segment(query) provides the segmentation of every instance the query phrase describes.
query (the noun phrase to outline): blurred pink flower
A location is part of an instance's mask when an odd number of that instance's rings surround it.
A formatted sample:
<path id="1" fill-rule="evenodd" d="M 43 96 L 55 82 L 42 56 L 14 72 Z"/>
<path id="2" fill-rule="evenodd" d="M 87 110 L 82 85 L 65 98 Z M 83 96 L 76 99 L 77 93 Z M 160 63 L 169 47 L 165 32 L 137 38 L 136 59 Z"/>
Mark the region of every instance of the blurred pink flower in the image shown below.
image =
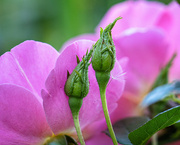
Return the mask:
<path id="1" fill-rule="evenodd" d="M 89 40 L 80 40 L 82 41 L 77 41 L 71 44 L 63 50 L 60 54 L 53 48 L 49 45 L 44 43 L 32 41 L 26 41 L 15 47 L 9 52 L 7 52 L 0 57 L 0 125 L 0 145 L 11 145 L 15 144 L 24 145 L 28 145 L 43 144 L 44 141 L 53 134 L 66 134 L 76 138 L 76 134 L 71 113 L 68 104 L 68 98 L 64 92 L 64 87 L 67 76 L 67 69 L 71 73 L 77 64 L 76 59 L 76 55 L 81 59 L 88 49 L 90 49 L 94 42 Z M 104 123 L 103 118 L 104 118 L 97 84 L 92 67 L 90 65 L 89 72 L 90 89 L 88 95 L 84 100 L 84 102 L 80 112 L 80 123 L 85 139 L 87 139 L 92 136 L 101 131 L 104 125 L 101 123 Z M 116 102 L 121 95 L 124 87 L 124 82 L 123 77 L 117 77 L 117 73 L 122 73 L 122 69 L 118 62 L 117 62 L 111 76 L 111 81 L 108 86 L 107 94 L 108 106 L 111 113 L 117 106 Z"/>
<path id="2" fill-rule="evenodd" d="M 170 59 L 174 52 L 178 52 L 178 55 L 171 70 L 170 77 L 171 81 L 175 79 L 180 78 L 180 67 L 179 63 L 180 59 L 180 47 L 179 43 L 180 33 L 180 21 L 179 17 L 180 13 L 180 6 L 175 2 L 170 3 L 169 5 L 165 5 L 161 3 L 157 2 L 139 1 L 130 1 L 121 3 L 114 6 L 109 10 L 102 20 L 95 31 L 99 34 L 99 27 L 105 28 L 105 26 L 119 16 L 123 17 L 123 19 L 118 21 L 112 30 L 112 34 L 114 42 L 116 47 L 117 59 L 119 59 L 123 57 L 127 57 L 127 60 L 124 60 L 125 65 L 127 74 L 126 77 L 126 81 L 125 90 L 122 97 L 119 101 L 119 108 L 116 110 L 122 112 L 118 119 L 117 115 L 113 118 L 116 120 L 126 116 L 136 115 L 141 113 L 133 107 L 139 105 L 143 98 L 150 89 L 161 69 Z M 123 105 L 127 103 L 129 105 Z"/>
<path id="3" fill-rule="evenodd" d="M 126 117 L 131 116 L 136 116 L 141 114 L 139 106 L 143 98 L 151 88 L 153 83 L 155 80 L 161 69 L 167 62 L 170 59 L 174 52 L 177 52 L 178 54 L 171 69 L 170 78 L 171 81 L 180 78 L 180 64 L 179 66 L 180 58 L 180 46 L 179 42 L 180 34 L 180 18 L 179 20 L 180 12 L 180 6 L 175 2 L 170 3 L 169 5 L 165 5 L 161 3 L 157 2 L 139 1 L 128 1 L 121 3 L 117 4 L 110 8 L 101 21 L 97 27 L 95 34 L 85 34 L 72 39 L 65 43 L 64 47 L 72 41 L 84 38 L 84 39 L 97 40 L 99 37 L 100 27 L 104 28 L 116 18 L 120 16 L 124 18 L 118 21 L 112 30 L 112 35 L 116 48 L 116 52 L 117 58 L 124 67 L 126 71 L 126 81 L 125 90 L 122 97 L 118 100 L 118 107 L 111 115 L 113 122 Z M 90 143 L 94 142 L 94 145 L 103 144 L 111 144 L 110 139 L 102 133 L 95 138 L 88 142 Z"/>

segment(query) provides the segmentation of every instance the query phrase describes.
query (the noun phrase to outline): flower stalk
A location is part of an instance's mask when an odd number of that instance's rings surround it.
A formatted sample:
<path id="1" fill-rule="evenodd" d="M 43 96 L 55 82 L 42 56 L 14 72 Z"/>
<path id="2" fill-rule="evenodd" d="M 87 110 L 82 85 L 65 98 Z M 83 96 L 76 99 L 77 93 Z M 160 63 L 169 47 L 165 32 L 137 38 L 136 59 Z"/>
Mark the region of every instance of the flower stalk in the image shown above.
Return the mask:
<path id="1" fill-rule="evenodd" d="M 85 145 L 85 143 L 81 130 L 79 120 L 79 113 L 78 113 L 74 115 L 73 116 L 74 123 L 76 130 L 77 134 L 79 139 L 79 141 L 81 145 Z"/>
<path id="2" fill-rule="evenodd" d="M 68 78 L 65 85 L 64 89 L 66 94 L 69 98 L 69 104 L 73 118 L 74 123 L 79 140 L 79 143 L 80 141 L 81 145 L 85 145 L 85 141 L 84 141 L 80 126 L 79 119 L 79 112 L 83 102 L 83 98 L 86 97 L 89 91 L 89 85 L 88 72 L 88 68 L 90 64 L 89 61 L 91 57 L 93 50 L 90 50 L 89 54 L 88 51 L 85 57 L 80 61 L 76 55 L 78 65 L 76 67 L 70 76 L 68 72 Z"/>
<path id="3" fill-rule="evenodd" d="M 115 19 L 113 23 L 109 24 L 103 31 L 102 27 L 100 33 L 100 38 L 96 43 L 93 48 L 92 62 L 93 69 L 95 70 L 97 82 L 98 82 L 100 93 L 102 105 L 106 121 L 110 135 L 112 139 L 114 145 L 118 145 L 116 138 L 111 122 L 109 115 L 106 98 L 106 88 L 110 78 L 110 73 L 114 66 L 116 59 L 115 47 L 113 41 L 111 33 L 111 31 L 117 20 L 122 19 L 119 17 Z"/>
<path id="4" fill-rule="evenodd" d="M 110 135 L 112 139 L 114 145 L 118 145 L 116 138 L 111 122 L 108 110 L 106 96 L 106 88 L 110 77 L 110 73 L 109 72 L 107 73 L 102 73 L 96 72 L 96 76 L 98 83 L 100 91 L 101 100 L 104 113 L 104 114 L 108 128 Z"/>

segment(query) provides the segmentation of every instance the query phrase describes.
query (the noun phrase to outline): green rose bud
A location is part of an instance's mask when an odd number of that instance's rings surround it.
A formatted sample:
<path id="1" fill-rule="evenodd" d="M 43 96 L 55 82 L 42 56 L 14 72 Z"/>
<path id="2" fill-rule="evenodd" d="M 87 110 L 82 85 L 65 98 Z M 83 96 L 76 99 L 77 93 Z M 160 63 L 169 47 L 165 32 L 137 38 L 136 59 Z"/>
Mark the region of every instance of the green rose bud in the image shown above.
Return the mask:
<path id="1" fill-rule="evenodd" d="M 83 63 L 79 63 L 73 71 L 71 75 L 69 76 L 65 85 L 65 92 L 67 96 L 72 97 L 79 98 L 83 98 L 87 95 L 89 90 L 88 73 L 88 65 L 86 63 L 82 62 Z"/>
<path id="2" fill-rule="evenodd" d="M 79 112 L 79 111 L 81 107 L 83 102 L 83 98 L 88 95 L 89 90 L 89 86 L 88 71 L 88 67 L 89 65 L 87 61 L 84 60 L 80 62 L 79 63 L 73 71 L 71 75 L 68 78 L 65 85 L 65 92 L 66 94 L 69 98 L 69 105 L 73 114 Z M 79 59 L 77 56 L 77 61 L 78 63 Z"/>
<path id="3" fill-rule="evenodd" d="M 80 109 L 82 105 L 83 99 L 85 97 L 86 97 L 89 91 L 89 85 L 88 72 L 88 68 L 90 64 L 89 61 L 91 57 L 92 53 L 93 50 L 92 49 L 88 55 L 88 52 L 84 58 L 83 57 L 81 63 L 79 59 L 76 55 L 78 65 L 76 67 L 71 74 L 70 76 L 68 71 L 68 78 L 65 85 L 64 89 L 66 94 L 69 98 L 69 105 L 73 114 L 76 114 Z"/>
<path id="4" fill-rule="evenodd" d="M 89 61 L 91 57 L 92 51 L 92 49 L 88 55 L 87 54 L 85 58 L 80 62 L 78 56 L 77 58 L 77 62 L 78 64 L 70 76 L 69 75 L 65 85 L 65 92 L 67 96 L 72 97 L 79 98 L 83 98 L 88 95 L 89 89 L 89 84 L 88 73 Z"/>
<path id="5" fill-rule="evenodd" d="M 88 55 L 88 50 L 85 57 L 83 57 L 81 63 L 78 57 L 76 55 L 78 65 L 76 67 L 73 71 L 71 75 L 70 76 L 68 71 L 68 78 L 65 85 L 64 89 L 66 94 L 69 98 L 69 104 L 72 114 L 74 122 L 74 123 L 79 140 L 81 144 L 81 145 L 85 145 L 85 143 L 82 134 L 79 122 L 79 112 L 83 102 L 83 98 L 86 97 L 89 91 L 89 85 L 88 72 L 88 68 L 90 64 L 89 61 L 92 55 L 93 50 L 90 50 L 89 54 Z"/>
<path id="6" fill-rule="evenodd" d="M 94 49 L 92 57 L 92 65 L 94 70 L 100 72 L 109 72 L 113 69 L 115 62 L 116 55 L 115 52 L 115 47 L 112 38 L 111 31 L 117 20 L 122 19 L 119 17 L 115 19 L 114 22 L 109 24 L 103 31 L 102 27 L 100 33 L 100 38 L 96 43 L 93 48 Z"/>
<path id="7" fill-rule="evenodd" d="M 110 135 L 112 139 L 114 145 L 118 145 L 114 131 L 111 123 L 107 106 L 106 95 L 106 88 L 110 78 L 110 71 L 113 69 L 115 62 L 116 59 L 115 48 L 112 38 L 111 31 L 117 20 L 122 19 L 119 17 L 115 19 L 114 22 L 109 24 L 103 31 L 102 27 L 100 33 L 100 38 L 93 47 L 93 51 L 92 60 L 91 60 L 93 68 L 95 71 L 96 77 L 99 87 L 102 105 L 106 121 Z"/>

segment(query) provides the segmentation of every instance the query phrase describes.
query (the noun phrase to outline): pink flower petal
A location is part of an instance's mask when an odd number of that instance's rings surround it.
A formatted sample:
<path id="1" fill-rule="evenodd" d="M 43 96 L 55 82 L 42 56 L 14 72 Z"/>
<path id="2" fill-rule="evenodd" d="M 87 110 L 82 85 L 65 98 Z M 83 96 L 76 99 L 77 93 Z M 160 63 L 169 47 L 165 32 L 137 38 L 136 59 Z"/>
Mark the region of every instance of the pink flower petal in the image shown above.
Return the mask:
<path id="1" fill-rule="evenodd" d="M 108 101 L 110 105 L 110 102 L 116 102 L 121 96 L 124 90 L 125 78 L 124 79 L 125 71 L 124 73 L 119 62 L 118 63 L 117 59 L 114 67 L 112 71 L 111 72 L 111 77 L 107 86 L 106 93 L 107 97 L 108 95 L 107 99 L 107 103 Z"/>
<path id="2" fill-rule="evenodd" d="M 82 34 L 84 35 L 80 35 L 71 39 L 64 43 L 60 51 L 64 50 L 65 48 L 75 41 L 82 40 L 82 39 L 96 41 L 99 39 L 99 36 L 97 36 L 94 34 Z"/>
<path id="3" fill-rule="evenodd" d="M 31 144 L 33 145 L 39 143 L 43 141 L 44 137 L 49 136 L 51 135 L 51 131 L 48 125 L 46 120 L 44 111 L 41 104 L 39 102 L 33 94 L 27 90 L 21 87 L 9 84 L 3 84 L 5 85 L 0 85 L 0 115 L 0 134 L 1 138 L 0 140 L 0 144 L 6 145 L 13 144 L 23 144 L 21 145 Z"/>
<path id="4" fill-rule="evenodd" d="M 60 55 L 56 63 L 56 67 L 50 74 L 46 82 L 47 93 L 44 89 L 42 92 L 44 106 L 48 122 L 55 133 L 66 132 L 74 127 L 71 112 L 69 108 L 68 102 L 68 98 L 64 92 L 64 86 L 66 81 L 67 73 L 67 69 L 71 73 L 77 64 L 76 59 L 76 55 L 81 59 L 88 49 L 90 49 L 94 42 L 86 40 L 80 40 L 82 41 L 77 41 L 68 46 Z M 90 64 L 89 71 L 89 79 L 90 85 L 89 94 L 84 98 L 82 107 L 80 111 L 80 122 L 82 129 L 94 121 L 103 119 L 103 113 L 100 98 L 99 92 L 98 85 L 95 78 L 95 73 Z M 111 94 L 110 89 L 108 89 L 107 94 L 108 106 L 111 113 L 116 107 L 116 101 L 121 96 L 122 90 L 124 86 L 124 82 L 123 77 L 116 76 L 117 69 L 122 72 L 121 66 L 116 65 L 114 72 L 114 76 L 108 86 L 111 90 L 119 88 L 118 92 Z"/>
<path id="5" fill-rule="evenodd" d="M 171 34 L 168 34 L 168 36 L 172 39 L 170 39 L 174 44 L 175 49 L 179 49 L 178 50 L 180 49 L 179 41 L 180 35 L 179 30 L 180 32 L 180 26 L 179 28 L 180 24 L 180 20 L 179 18 L 180 12 L 180 8 L 178 3 L 174 1 L 169 5 L 168 9 L 169 7 L 169 13 L 171 14 L 172 20 Z"/>
<path id="6" fill-rule="evenodd" d="M 48 75 L 55 65 L 55 63 L 59 54 L 58 53 L 53 47 L 47 44 L 39 42 L 33 41 L 26 41 L 18 45 L 11 50 L 12 55 L 14 56 L 19 66 L 22 70 L 24 74 L 25 74 L 27 79 L 31 84 L 31 85 L 36 92 L 37 92 L 40 97 L 41 93 L 41 89 L 44 88 L 45 81 Z"/>
<path id="7" fill-rule="evenodd" d="M 157 20 L 156 21 L 155 26 L 156 26 L 161 29 L 163 29 L 165 34 L 166 34 L 167 40 L 169 41 L 171 49 L 170 48 L 169 56 L 170 58 L 173 54 L 173 53 L 180 49 L 179 41 L 180 33 L 179 34 L 180 28 L 179 29 L 180 21 L 179 17 L 180 13 L 179 3 L 178 5 L 178 3 L 174 1 L 175 2 L 170 3 L 162 12 L 159 16 Z"/>
<path id="8" fill-rule="evenodd" d="M 15 84 L 21 86 L 22 86 L 33 92 L 33 87 L 29 81 L 26 75 L 15 58 L 10 52 L 7 52 L 1 56 L 0 59 L 0 84 L 6 83 Z M 36 97 L 40 100 L 43 100 L 38 96 Z"/>
<path id="9" fill-rule="evenodd" d="M 94 43 L 93 41 L 89 41 L 85 40 L 87 41 L 78 41 L 70 45 L 64 50 L 62 52 L 57 60 L 56 65 L 56 67 L 51 72 L 49 76 L 46 81 L 46 88 L 48 92 L 47 93 L 44 89 L 42 92 L 43 102 L 48 122 L 50 125 L 54 133 L 64 132 L 68 132 L 68 130 L 72 130 L 74 126 L 70 109 L 68 103 L 68 98 L 65 94 L 64 90 L 64 86 L 67 79 L 67 69 L 71 74 L 76 65 L 77 65 L 76 56 L 76 55 L 81 59 L 86 53 L 87 49 L 90 49 Z"/>
<path id="10" fill-rule="evenodd" d="M 104 133 L 100 133 L 100 134 L 86 141 L 86 145 L 113 145 L 112 139 L 109 137 Z"/>
<path id="11" fill-rule="evenodd" d="M 152 84 L 159 73 L 162 67 L 166 64 L 167 60 L 167 55 L 169 51 L 169 48 L 166 41 L 165 37 L 162 32 L 157 29 L 142 29 L 138 28 L 134 30 L 126 30 L 129 32 L 124 32 L 121 36 L 114 38 L 114 42 L 116 47 L 117 53 L 116 51 L 117 57 L 118 59 L 122 57 L 128 57 L 129 61 L 127 67 L 126 86 L 125 88 L 129 90 L 131 92 L 132 90 L 136 91 L 136 89 L 138 90 L 142 90 L 146 91 L 142 88 L 149 88 Z M 133 92 L 136 93 L 138 92 Z"/>
<path id="12" fill-rule="evenodd" d="M 129 117 L 143 115 L 138 111 L 140 111 L 138 107 L 138 103 L 139 103 L 138 101 L 137 103 L 135 99 L 138 99 L 136 98 L 133 100 L 134 96 L 135 97 L 134 94 L 127 94 L 125 93 L 118 101 L 118 103 L 117 101 L 118 106 L 115 110 L 111 115 L 112 123 L 114 123 L 119 120 Z"/>
<path id="13" fill-rule="evenodd" d="M 180 63 L 179 65 L 180 59 L 180 43 L 179 41 L 180 35 L 179 31 L 180 33 L 180 21 L 179 17 L 180 13 L 180 9 L 179 4 L 177 4 L 176 2 L 172 2 L 168 10 L 171 14 L 173 21 L 172 27 L 171 28 L 171 32 L 170 30 L 167 36 L 169 36 L 170 41 L 172 45 L 171 47 L 172 53 L 169 54 L 171 55 L 176 52 L 177 54 L 177 55 L 173 63 L 173 64 L 170 74 L 170 80 L 172 81 L 178 79 L 180 79 Z"/>
<path id="14" fill-rule="evenodd" d="M 130 1 L 128 2 L 120 3 L 110 8 L 110 9 L 106 14 L 99 25 L 98 26 L 96 30 L 96 31 L 99 35 L 100 29 L 101 26 L 104 29 L 109 23 L 113 22 L 115 18 L 120 17 L 118 16 L 123 17 L 123 19 L 118 21 L 117 22 L 112 31 L 112 35 L 113 37 L 119 35 L 122 31 L 131 27 L 152 27 L 156 21 L 156 20 L 165 6 L 163 4 L 155 2 L 139 1 Z"/>

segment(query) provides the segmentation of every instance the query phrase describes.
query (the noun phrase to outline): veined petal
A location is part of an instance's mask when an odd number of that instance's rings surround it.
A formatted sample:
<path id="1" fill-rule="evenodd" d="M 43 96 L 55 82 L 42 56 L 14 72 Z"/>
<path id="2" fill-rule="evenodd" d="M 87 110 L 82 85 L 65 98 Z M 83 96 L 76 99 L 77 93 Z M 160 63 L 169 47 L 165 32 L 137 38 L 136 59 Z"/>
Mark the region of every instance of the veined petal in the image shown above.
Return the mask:
<path id="1" fill-rule="evenodd" d="M 86 145 L 113 145 L 112 139 L 104 133 L 101 132 L 100 134 L 94 137 L 89 139 L 89 140 L 86 141 Z M 119 143 L 118 145 L 120 145 Z"/>
<path id="2" fill-rule="evenodd" d="M 34 41 L 30 40 L 32 41 L 26 41 L 18 45 L 11 50 L 12 55 L 14 56 L 17 62 L 26 76 L 26 77 L 35 91 L 36 91 L 39 96 L 41 96 L 41 89 L 45 87 L 45 81 L 48 75 L 55 65 L 55 63 L 59 54 L 53 47 L 45 43 Z"/>
<path id="3" fill-rule="evenodd" d="M 0 84 L 6 83 L 18 85 L 23 87 L 35 93 L 35 89 L 34 91 L 33 87 L 29 81 L 26 75 L 19 64 L 15 58 L 10 52 L 7 52 L 1 56 L 0 59 Z M 42 99 L 38 96 L 37 95 L 37 99 L 42 102 Z"/>
<path id="4" fill-rule="evenodd" d="M 100 27 L 104 28 L 117 17 L 121 16 L 123 19 L 117 22 L 112 31 L 112 35 L 113 37 L 118 35 L 123 31 L 131 27 L 148 27 L 148 28 L 152 27 L 163 10 L 165 6 L 163 4 L 155 2 L 139 1 L 128 1 L 130 2 L 126 2 L 117 4 L 110 9 L 106 14 L 98 26 L 96 30 L 97 33 L 99 34 Z"/>
<path id="5" fill-rule="evenodd" d="M 132 90 L 136 91 L 141 90 L 145 92 L 148 89 L 150 89 L 150 87 L 159 73 L 162 67 L 166 64 L 167 60 L 167 56 L 169 51 L 168 42 L 167 44 L 164 34 L 163 36 L 163 32 L 158 29 L 147 29 L 137 28 L 133 30 L 126 30 L 131 32 L 123 32 L 121 36 L 114 38 L 114 42 L 116 47 L 116 51 L 117 57 L 118 59 L 122 57 L 128 57 L 129 61 L 127 67 L 126 85 L 125 90 L 129 91 L 133 94 Z M 142 88 L 146 88 L 145 90 Z M 136 93 L 138 92 L 133 92 Z"/>
<path id="6" fill-rule="evenodd" d="M 46 81 L 46 88 L 47 92 L 44 90 L 42 90 L 43 103 L 47 118 L 49 124 L 54 133 L 65 132 L 69 132 L 70 129 L 73 132 L 74 125 L 71 112 L 69 106 L 68 102 L 68 98 L 65 94 L 64 90 L 64 86 L 67 79 L 67 72 L 68 70 L 71 74 L 76 65 L 77 65 L 76 56 L 76 55 L 81 59 L 86 53 L 87 49 L 90 49 L 94 43 L 93 41 L 85 40 L 83 41 L 77 41 L 68 46 L 67 48 L 63 50 L 57 60 L 55 68 L 52 70 Z"/>
<path id="7" fill-rule="evenodd" d="M 33 94 L 27 90 L 19 86 L 17 86 L 10 84 L 1 84 L 0 87 L 0 115 L 0 134 L 1 138 L 0 140 L 0 144 L 7 145 L 11 144 L 32 145 L 37 144 L 41 142 L 45 139 L 45 137 L 49 136 L 52 134 L 46 120 L 44 111 L 42 106 Z"/>

